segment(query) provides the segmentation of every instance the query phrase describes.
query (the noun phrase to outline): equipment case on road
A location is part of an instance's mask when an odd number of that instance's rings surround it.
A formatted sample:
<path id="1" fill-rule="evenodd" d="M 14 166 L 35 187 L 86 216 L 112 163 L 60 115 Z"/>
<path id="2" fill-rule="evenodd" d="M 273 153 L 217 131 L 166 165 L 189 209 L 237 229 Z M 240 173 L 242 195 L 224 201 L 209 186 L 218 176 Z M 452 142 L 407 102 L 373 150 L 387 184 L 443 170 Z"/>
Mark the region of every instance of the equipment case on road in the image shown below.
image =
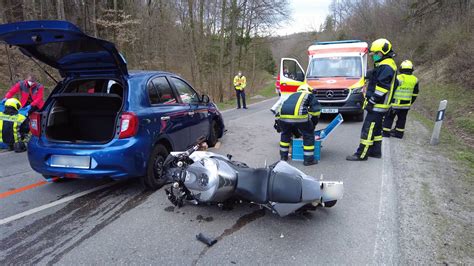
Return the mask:
<path id="1" fill-rule="evenodd" d="M 343 122 L 343 118 L 341 114 L 338 114 L 328 125 L 326 128 L 320 130 L 316 130 L 314 136 L 315 134 L 314 153 L 314 159 L 320 161 L 321 145 L 322 142 L 327 139 L 327 138 L 334 130 L 336 128 Z M 291 159 L 297 161 L 301 161 L 304 159 L 303 150 L 303 139 L 292 139 L 292 152 Z"/>

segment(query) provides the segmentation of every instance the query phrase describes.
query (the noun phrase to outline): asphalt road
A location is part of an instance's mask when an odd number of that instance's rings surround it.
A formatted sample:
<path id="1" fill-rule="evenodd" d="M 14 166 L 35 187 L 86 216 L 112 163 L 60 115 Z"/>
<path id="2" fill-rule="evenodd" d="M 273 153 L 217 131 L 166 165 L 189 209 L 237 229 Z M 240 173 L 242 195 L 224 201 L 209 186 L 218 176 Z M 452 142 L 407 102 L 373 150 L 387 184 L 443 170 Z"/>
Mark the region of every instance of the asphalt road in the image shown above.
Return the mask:
<path id="1" fill-rule="evenodd" d="M 401 255 L 399 250 L 395 187 L 391 172 L 391 161 L 389 157 L 361 162 L 346 162 L 345 156 L 354 152 L 358 142 L 361 123 L 346 120 L 323 144 L 320 164 L 305 168 L 301 162 L 290 162 L 310 175 L 330 180 L 343 180 L 345 189 L 344 197 L 332 208 L 320 209 L 305 215 L 293 215 L 282 218 L 253 206 L 246 205 L 238 206 L 229 211 L 224 211 L 215 206 L 185 206 L 179 209 L 175 208 L 168 202 L 162 189 L 153 193 L 143 191 L 139 183 L 135 181 L 116 182 L 79 180 L 57 183 L 44 183 L 41 176 L 31 170 L 28 164 L 26 154 L 0 153 L 0 264 L 28 264 L 37 263 L 82 264 L 117 263 L 154 264 L 360 264 L 398 263 Z M 221 141 L 220 147 L 212 151 L 223 154 L 232 153 L 235 159 L 256 167 L 275 162 L 278 158 L 279 136 L 273 129 L 273 117 L 269 110 L 274 100 L 270 100 L 250 106 L 248 110 L 230 110 L 223 113 L 228 131 Z M 194 238 L 199 233 L 218 238 L 218 242 L 209 249 Z M 104 185 L 109 186 L 79 197 L 79 194 Z M 25 217 L 13 220 L 9 218 L 20 213 Z M 317 127 L 322 128 L 330 120 L 325 119 Z M 384 148 L 385 155 L 390 147 L 386 141 Z"/>

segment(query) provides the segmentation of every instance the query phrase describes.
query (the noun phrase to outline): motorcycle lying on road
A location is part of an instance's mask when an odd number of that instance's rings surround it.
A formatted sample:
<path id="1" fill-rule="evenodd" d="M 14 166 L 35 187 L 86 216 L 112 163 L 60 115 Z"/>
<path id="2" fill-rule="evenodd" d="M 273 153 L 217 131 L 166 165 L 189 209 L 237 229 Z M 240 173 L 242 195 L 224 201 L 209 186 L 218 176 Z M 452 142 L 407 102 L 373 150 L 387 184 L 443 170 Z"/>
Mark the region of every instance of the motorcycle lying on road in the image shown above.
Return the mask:
<path id="1" fill-rule="evenodd" d="M 168 198 L 174 205 L 180 207 L 186 203 L 197 204 L 217 204 L 223 207 L 239 202 L 253 203 L 266 208 L 282 217 L 295 212 L 311 210 L 315 210 L 317 206 L 332 207 L 343 195 L 343 182 L 316 180 L 284 161 L 280 161 L 264 168 L 250 168 L 244 163 L 231 160 L 231 155 L 224 156 L 206 151 L 198 151 L 199 143 L 188 150 L 183 152 L 171 152 L 163 164 L 163 170 L 164 176 L 171 185 L 165 189 Z"/>

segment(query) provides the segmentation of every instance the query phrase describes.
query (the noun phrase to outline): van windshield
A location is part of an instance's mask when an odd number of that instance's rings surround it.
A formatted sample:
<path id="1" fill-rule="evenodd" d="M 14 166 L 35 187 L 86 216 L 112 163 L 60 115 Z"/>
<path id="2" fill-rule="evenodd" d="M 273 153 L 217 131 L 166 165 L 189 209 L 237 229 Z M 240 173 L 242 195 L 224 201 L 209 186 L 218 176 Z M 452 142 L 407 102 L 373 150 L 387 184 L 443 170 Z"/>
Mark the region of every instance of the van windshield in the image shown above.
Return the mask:
<path id="1" fill-rule="evenodd" d="M 334 56 L 336 57 L 314 58 L 312 59 L 308 70 L 307 77 L 310 78 L 337 77 L 362 77 L 362 67 L 361 58 L 356 56 L 350 56 L 342 57 Z"/>

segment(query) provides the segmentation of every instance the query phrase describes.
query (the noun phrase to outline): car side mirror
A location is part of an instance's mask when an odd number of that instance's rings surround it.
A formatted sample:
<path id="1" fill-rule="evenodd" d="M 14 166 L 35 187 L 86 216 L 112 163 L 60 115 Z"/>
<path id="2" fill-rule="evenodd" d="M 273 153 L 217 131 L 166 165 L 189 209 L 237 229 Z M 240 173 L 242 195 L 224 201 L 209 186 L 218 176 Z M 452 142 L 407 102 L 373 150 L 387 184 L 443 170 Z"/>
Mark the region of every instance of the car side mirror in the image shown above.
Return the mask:
<path id="1" fill-rule="evenodd" d="M 203 103 L 207 103 L 206 104 L 210 102 L 210 100 L 209 96 L 205 95 L 202 95 L 202 99 L 201 97 Z"/>

